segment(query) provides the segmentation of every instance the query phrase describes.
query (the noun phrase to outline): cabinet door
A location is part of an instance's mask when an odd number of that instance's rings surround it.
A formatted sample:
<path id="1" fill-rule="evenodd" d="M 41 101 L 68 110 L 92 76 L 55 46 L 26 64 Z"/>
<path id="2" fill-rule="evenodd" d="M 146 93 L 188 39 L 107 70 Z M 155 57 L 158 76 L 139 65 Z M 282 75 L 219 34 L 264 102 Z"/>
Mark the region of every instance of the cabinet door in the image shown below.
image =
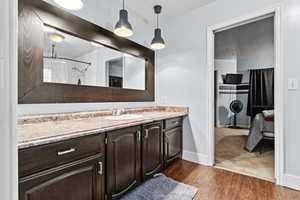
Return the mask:
<path id="1" fill-rule="evenodd" d="M 104 159 L 101 154 L 101 156 L 94 156 L 87 159 L 81 160 L 48 170 L 26 177 L 19 179 L 19 190 L 20 188 L 19 197 L 20 200 L 104 200 Z"/>
<path id="2" fill-rule="evenodd" d="M 107 191 L 108 199 L 118 199 L 127 192 L 131 190 L 137 186 L 140 182 L 140 172 L 141 142 L 141 138 L 140 127 L 132 127 L 123 129 L 107 133 Z"/>
<path id="3" fill-rule="evenodd" d="M 165 131 L 165 139 L 164 137 L 165 143 L 165 154 L 164 156 L 165 160 L 165 164 L 168 164 L 172 161 L 178 158 L 181 158 L 182 156 L 182 127 L 176 127 L 178 128 L 174 128 L 167 131 Z"/>
<path id="4" fill-rule="evenodd" d="M 144 180 L 153 176 L 153 175 L 161 170 L 163 166 L 163 139 L 162 124 L 161 122 L 157 122 L 152 124 L 146 125 L 143 127 L 142 148 L 142 170 L 143 180 Z"/>

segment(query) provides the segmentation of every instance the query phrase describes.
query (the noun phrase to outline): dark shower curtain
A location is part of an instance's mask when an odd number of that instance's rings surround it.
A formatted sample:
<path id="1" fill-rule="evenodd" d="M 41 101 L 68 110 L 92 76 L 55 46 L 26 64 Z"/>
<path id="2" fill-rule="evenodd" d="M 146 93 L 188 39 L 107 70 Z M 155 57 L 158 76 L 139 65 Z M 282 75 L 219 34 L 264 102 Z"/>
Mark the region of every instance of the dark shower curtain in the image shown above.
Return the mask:
<path id="1" fill-rule="evenodd" d="M 269 68 L 267 69 L 260 69 L 250 70 L 250 75 L 249 79 L 250 87 L 248 97 L 247 115 L 252 117 L 251 118 L 255 117 L 256 114 L 259 113 L 263 110 L 267 110 L 274 109 L 274 68 Z"/>

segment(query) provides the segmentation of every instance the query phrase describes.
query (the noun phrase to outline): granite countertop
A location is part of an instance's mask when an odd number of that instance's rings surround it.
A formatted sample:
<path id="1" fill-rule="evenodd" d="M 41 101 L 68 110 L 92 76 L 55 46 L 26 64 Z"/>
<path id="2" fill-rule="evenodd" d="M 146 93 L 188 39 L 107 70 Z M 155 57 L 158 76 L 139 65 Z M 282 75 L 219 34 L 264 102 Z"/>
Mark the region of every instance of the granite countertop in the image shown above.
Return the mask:
<path id="1" fill-rule="evenodd" d="M 159 120 L 188 115 L 188 108 L 184 107 L 146 107 L 148 108 L 126 109 L 124 113 L 127 114 L 138 114 L 143 116 L 136 119 L 116 120 L 106 119 L 106 117 L 112 115 L 112 111 L 79 112 L 77 113 L 67 113 L 43 115 L 27 116 L 19 117 L 17 129 L 18 137 L 18 148 L 21 149 L 51 143 L 73 138 L 95 134 L 127 127 L 139 125 Z"/>

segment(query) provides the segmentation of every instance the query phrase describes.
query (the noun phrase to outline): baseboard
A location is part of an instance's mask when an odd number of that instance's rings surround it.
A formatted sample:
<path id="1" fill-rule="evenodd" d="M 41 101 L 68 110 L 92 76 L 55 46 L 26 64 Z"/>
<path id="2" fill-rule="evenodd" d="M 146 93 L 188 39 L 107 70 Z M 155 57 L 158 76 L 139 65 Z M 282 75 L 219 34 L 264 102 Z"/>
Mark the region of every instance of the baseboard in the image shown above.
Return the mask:
<path id="1" fill-rule="evenodd" d="M 183 160 L 185 160 L 199 164 L 208 166 L 209 164 L 208 160 L 208 156 L 206 155 L 194 152 L 187 151 L 183 151 Z"/>
<path id="2" fill-rule="evenodd" d="M 242 128 L 245 129 L 250 129 L 250 126 L 246 125 L 237 125 L 237 126 Z M 229 125 L 219 125 L 215 128 L 228 128 L 231 126 Z"/>
<path id="3" fill-rule="evenodd" d="M 282 183 L 283 186 L 287 187 L 300 191 L 300 176 L 297 176 L 288 174 L 284 174 L 283 176 Z"/>

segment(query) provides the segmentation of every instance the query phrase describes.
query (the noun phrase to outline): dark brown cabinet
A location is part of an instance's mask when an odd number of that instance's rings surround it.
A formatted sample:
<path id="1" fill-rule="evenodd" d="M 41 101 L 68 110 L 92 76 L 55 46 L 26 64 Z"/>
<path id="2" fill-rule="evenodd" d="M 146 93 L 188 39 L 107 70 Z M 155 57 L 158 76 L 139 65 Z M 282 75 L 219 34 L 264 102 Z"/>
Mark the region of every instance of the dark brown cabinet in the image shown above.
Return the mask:
<path id="1" fill-rule="evenodd" d="M 151 177 L 156 173 L 157 173 L 162 170 L 163 166 L 163 140 L 162 123 L 160 122 L 156 122 L 151 124 L 145 125 L 143 126 L 142 143 L 142 176 L 143 180 L 145 180 Z"/>
<path id="2" fill-rule="evenodd" d="M 19 199 L 22 200 L 67 200 L 65 199 L 74 200 L 104 200 L 104 159 L 103 155 L 97 155 L 89 158 L 77 161 L 35 174 L 30 176 L 21 178 L 19 181 L 20 192 L 19 193 Z"/>
<path id="3" fill-rule="evenodd" d="M 48 169 L 71 162 L 77 160 L 83 159 L 96 154 L 105 154 L 105 142 L 104 144 L 105 134 L 100 134 L 98 135 L 90 136 L 67 140 L 55 143 L 48 144 L 25 149 L 19 151 L 19 176 L 22 177 L 26 176 Z"/>
<path id="4" fill-rule="evenodd" d="M 118 199 L 127 192 L 131 190 L 140 184 L 141 178 L 140 174 L 141 164 L 141 127 L 131 127 L 128 128 L 110 132 L 107 135 L 107 195 L 108 199 Z"/>
<path id="5" fill-rule="evenodd" d="M 68 199 L 73 200 L 115 200 L 119 199 L 124 195 L 155 174 L 160 172 L 174 160 L 182 157 L 182 117 L 179 117 L 151 123 L 140 126 L 136 126 L 94 135 L 72 139 L 54 143 L 23 149 L 19 151 L 19 200 L 64 200 Z"/>
<path id="6" fill-rule="evenodd" d="M 164 159 L 165 165 L 168 165 L 173 161 L 177 159 L 182 157 L 182 118 L 173 118 L 175 119 L 170 119 L 165 121 L 164 142 Z"/>

